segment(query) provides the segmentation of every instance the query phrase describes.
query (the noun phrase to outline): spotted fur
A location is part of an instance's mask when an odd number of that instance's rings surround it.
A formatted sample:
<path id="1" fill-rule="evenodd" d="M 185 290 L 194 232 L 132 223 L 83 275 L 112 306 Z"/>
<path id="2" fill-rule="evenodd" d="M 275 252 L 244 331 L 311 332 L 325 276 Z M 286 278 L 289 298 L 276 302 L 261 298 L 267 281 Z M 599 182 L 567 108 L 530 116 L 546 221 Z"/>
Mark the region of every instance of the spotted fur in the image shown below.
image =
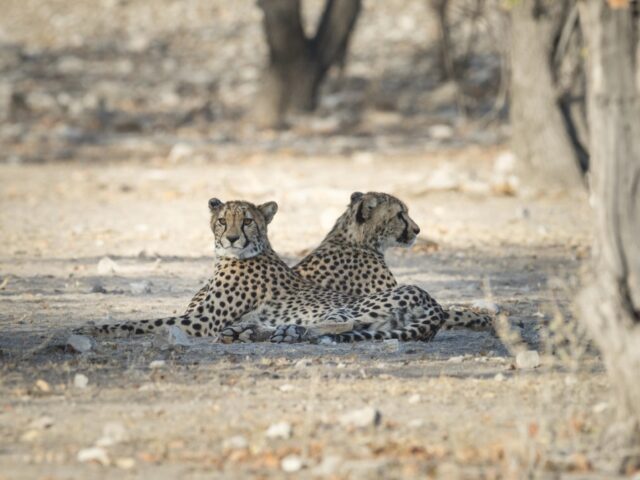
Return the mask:
<path id="1" fill-rule="evenodd" d="M 407 206 L 396 197 L 385 193 L 371 192 L 366 193 L 354 192 L 347 208 L 318 247 L 301 260 L 294 268 L 297 273 L 323 287 L 349 293 L 358 296 L 379 292 L 396 287 L 398 283 L 385 261 L 385 252 L 392 247 L 402 247 L 407 248 L 413 245 L 420 231 L 419 227 L 409 215 Z M 492 317 L 485 313 L 477 312 L 462 306 L 443 307 L 445 314 L 444 330 L 461 328 L 494 332 Z"/>
<path id="2" fill-rule="evenodd" d="M 273 201 L 258 206 L 242 201 L 223 202 L 211 198 L 209 205 L 211 216 L 210 225 L 214 235 L 216 257 L 212 276 L 183 315 L 150 320 L 131 321 L 94 327 L 94 333 L 113 334 L 139 334 L 152 332 L 167 325 L 176 325 L 188 334 L 199 336 L 219 336 L 226 341 L 252 341 L 270 338 L 274 341 L 296 341 L 310 339 L 309 331 L 327 324 L 344 324 L 373 338 L 396 338 L 402 340 L 431 340 L 442 325 L 446 316 L 439 304 L 423 290 L 416 286 L 405 285 L 369 295 L 361 296 L 322 288 L 299 275 L 284 263 L 272 249 L 267 236 L 267 227 L 278 209 Z"/>

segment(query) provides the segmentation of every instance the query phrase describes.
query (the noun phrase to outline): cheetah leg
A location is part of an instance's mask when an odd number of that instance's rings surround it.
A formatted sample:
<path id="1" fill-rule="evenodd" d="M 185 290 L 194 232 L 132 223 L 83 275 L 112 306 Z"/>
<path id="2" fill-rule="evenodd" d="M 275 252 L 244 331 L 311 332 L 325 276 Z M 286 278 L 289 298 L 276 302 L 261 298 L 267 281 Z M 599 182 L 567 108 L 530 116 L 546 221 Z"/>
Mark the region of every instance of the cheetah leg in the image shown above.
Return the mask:
<path id="1" fill-rule="evenodd" d="M 329 313 L 319 322 L 311 325 L 305 326 L 294 324 L 286 324 L 278 325 L 270 340 L 272 343 L 296 343 L 306 341 L 314 341 L 323 335 L 344 333 L 353 330 L 355 322 L 349 313 L 342 309 Z"/>
<path id="2" fill-rule="evenodd" d="M 273 327 L 268 327 L 259 323 L 251 322 L 246 323 L 240 322 L 240 323 L 228 325 L 227 327 L 223 328 L 219 335 L 219 341 L 223 343 L 243 343 L 267 341 L 271 338 L 275 331 Z"/>
<path id="3" fill-rule="evenodd" d="M 476 331 L 487 331 L 496 336 L 496 331 L 494 323 L 494 318 L 488 313 L 477 312 L 469 308 L 457 306 L 443 307 L 445 315 L 445 321 L 443 327 L 444 330 L 462 329 L 468 329 Z"/>
<path id="4" fill-rule="evenodd" d="M 410 305 L 392 307 L 386 311 L 378 310 L 362 314 L 356 317 L 356 326 L 353 331 L 338 334 L 326 335 L 318 339 L 320 343 L 342 343 L 371 340 L 397 339 L 403 341 L 409 341 L 414 340 L 431 341 L 444 324 L 446 316 L 441 306 L 423 290 L 417 287 L 404 286 L 377 295 L 373 298 L 387 302 L 387 296 L 398 298 L 401 297 L 406 303 L 411 299 Z"/>

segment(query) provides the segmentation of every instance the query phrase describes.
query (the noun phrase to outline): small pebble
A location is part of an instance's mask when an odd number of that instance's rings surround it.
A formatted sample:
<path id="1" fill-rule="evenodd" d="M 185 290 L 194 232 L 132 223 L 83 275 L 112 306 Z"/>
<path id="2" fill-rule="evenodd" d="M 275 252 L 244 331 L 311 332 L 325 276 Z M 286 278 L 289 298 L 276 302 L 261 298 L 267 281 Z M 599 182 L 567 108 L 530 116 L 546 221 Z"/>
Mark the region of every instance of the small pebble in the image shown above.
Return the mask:
<path id="1" fill-rule="evenodd" d="M 47 393 L 51 392 L 51 388 L 49 384 L 49 383 L 42 379 L 38 379 L 35 383 L 36 388 L 41 392 L 46 393 Z"/>
<path id="2" fill-rule="evenodd" d="M 238 449 L 238 450 L 247 448 L 249 444 L 245 437 L 240 435 L 236 435 L 225 440 L 224 447 L 230 449 Z"/>
<path id="3" fill-rule="evenodd" d="M 420 402 L 421 401 L 421 397 L 419 394 L 415 394 L 408 398 L 408 403 L 412 404 L 416 404 Z"/>
<path id="4" fill-rule="evenodd" d="M 166 361 L 164 360 L 155 360 L 151 362 L 150 361 L 149 368 L 152 369 L 157 369 L 164 368 L 166 365 Z"/>
<path id="5" fill-rule="evenodd" d="M 279 422 L 271 425 L 266 432 L 266 437 L 273 439 L 287 439 L 291 437 L 292 433 L 292 429 L 291 425 L 287 422 Z"/>
<path id="6" fill-rule="evenodd" d="M 302 460 L 299 456 L 295 455 L 288 455 L 281 460 L 281 467 L 284 472 L 291 473 L 299 471 L 302 468 L 303 464 Z"/>
<path id="7" fill-rule="evenodd" d="M 101 447 L 109 447 L 117 444 L 126 441 L 128 437 L 127 432 L 125 428 L 121 423 L 117 422 L 110 422 L 104 425 L 102 435 L 96 442 L 96 446 Z"/>
<path id="8" fill-rule="evenodd" d="M 370 426 L 376 426 L 380 424 L 381 418 L 381 413 L 373 407 L 364 407 L 366 408 L 351 411 L 344 414 L 339 417 L 339 422 L 344 426 L 362 428 Z"/>
<path id="9" fill-rule="evenodd" d="M 141 295 L 151 293 L 152 289 L 152 285 L 151 282 L 145 280 L 140 282 L 133 282 L 129 284 L 130 290 L 133 295 Z"/>
<path id="10" fill-rule="evenodd" d="M 295 388 L 293 385 L 289 384 L 284 384 L 279 387 L 279 389 L 280 391 L 285 392 L 290 392 L 294 390 Z"/>
<path id="11" fill-rule="evenodd" d="M 84 353 L 90 351 L 92 348 L 92 342 L 90 338 L 86 336 L 73 334 L 69 336 L 66 342 L 66 346 L 73 351 L 77 353 Z"/>
<path id="12" fill-rule="evenodd" d="M 117 263 L 108 257 L 104 257 L 98 262 L 97 267 L 98 274 L 103 275 L 111 274 L 116 273 L 119 267 Z"/>
<path id="13" fill-rule="evenodd" d="M 529 350 L 520 352 L 516 356 L 516 367 L 519 369 L 532 369 L 540 366 L 540 358 L 538 352 L 534 350 Z"/>
<path id="14" fill-rule="evenodd" d="M 450 363 L 462 363 L 464 359 L 464 357 L 462 356 L 453 356 L 455 357 L 450 357 L 447 361 Z"/>
<path id="15" fill-rule="evenodd" d="M 494 376 L 494 380 L 500 382 L 505 380 L 505 378 L 504 374 L 500 373 L 498 373 Z"/>
<path id="16" fill-rule="evenodd" d="M 89 381 L 88 377 L 83 374 L 80 373 L 76 373 L 74 377 L 74 387 L 75 387 L 79 389 L 83 389 L 87 387 Z"/>
<path id="17" fill-rule="evenodd" d="M 80 450 L 77 455 L 77 460 L 82 463 L 93 462 L 98 463 L 104 466 L 108 466 L 110 462 L 107 452 L 104 448 L 96 447 L 91 447 L 84 449 Z"/>

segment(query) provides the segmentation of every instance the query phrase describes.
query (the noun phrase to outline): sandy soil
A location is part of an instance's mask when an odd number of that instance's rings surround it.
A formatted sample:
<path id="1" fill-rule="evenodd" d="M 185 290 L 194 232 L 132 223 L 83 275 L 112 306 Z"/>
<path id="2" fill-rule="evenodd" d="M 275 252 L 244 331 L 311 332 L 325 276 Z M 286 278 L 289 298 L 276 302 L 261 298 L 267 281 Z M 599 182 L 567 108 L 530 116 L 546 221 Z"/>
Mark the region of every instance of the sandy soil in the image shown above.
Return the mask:
<path id="1" fill-rule="evenodd" d="M 499 149 L 464 149 L 433 155 L 394 157 L 303 158 L 292 156 L 253 156 L 233 163 L 179 164 L 168 162 L 89 165 L 0 166 L 2 229 L 0 339 L 0 478 L 65 478 L 108 477 L 201 478 L 282 477 L 289 468 L 301 474 L 339 478 L 389 478 L 427 476 L 442 478 L 521 478 L 531 471 L 541 478 L 612 478 L 615 457 L 602 448 L 602 436 L 612 416 L 607 381 L 597 355 L 584 352 L 573 331 L 550 326 L 554 315 L 563 315 L 561 324 L 571 326 L 571 305 L 581 261 L 588 253 L 587 209 L 583 199 L 560 194 L 499 195 L 477 185 L 490 185 Z M 523 323 L 523 341 L 542 353 L 542 365 L 534 370 L 515 370 L 512 352 L 500 340 L 478 332 L 443 332 L 430 344 L 385 342 L 352 346 L 220 345 L 203 338 L 190 347 L 162 348 L 151 337 L 98 342 L 90 352 L 78 355 L 63 347 L 70 328 L 89 320 L 140 318 L 180 311 L 207 275 L 211 260 L 206 205 L 209 196 L 279 201 L 281 208 L 270 230 L 275 248 L 291 262 L 319 241 L 354 189 L 388 191 L 403 197 L 425 234 L 412 250 L 391 252 L 389 262 L 401 281 L 419 284 L 444 303 L 491 299 L 508 312 L 511 323 Z M 425 189 L 445 162 L 451 178 L 464 178 L 454 190 Z M 99 444 L 107 457 L 98 462 L 78 462 L 78 453 Z M 343 416 L 367 407 L 379 412 L 358 426 Z M 116 273 L 99 275 L 96 263 L 107 255 L 117 263 Z M 287 423 L 275 438 L 266 431 L 279 422 Z M 88 377 L 86 388 L 75 387 L 76 373 Z M 135 283 L 150 281 L 149 292 L 135 292 Z M 165 360 L 163 367 L 150 368 L 153 360 Z"/>
<path id="2" fill-rule="evenodd" d="M 434 17 L 425 3 L 411 0 L 366 1 L 352 43 L 346 72 L 333 72 L 324 87 L 318 111 L 312 118 L 295 120 L 288 131 L 258 131 L 246 120 L 254 101 L 265 53 L 257 3 L 205 0 L 103 0 L 99 2 L 5 0 L 0 17 L 0 417 L 0 479 L 41 478 L 337 478 L 616 478 L 623 451 L 611 447 L 612 402 L 600 359 L 586 344 L 572 317 L 572 306 L 590 243 L 588 201 L 562 192 L 537 192 L 513 176 L 513 160 L 503 146 L 510 132 L 499 103 L 501 61 L 498 56 L 506 31 L 499 6 L 474 29 L 456 16 L 455 41 L 473 47 L 473 65 L 460 82 L 442 82 Z M 76 354 L 64 346 L 71 329 L 88 321 L 145 318 L 179 312 L 205 280 L 211 265 L 212 238 L 208 228 L 207 199 L 275 200 L 281 205 L 269 232 L 275 249 L 292 263 L 320 241 L 355 190 L 379 190 L 401 196 L 423 233 L 413 249 L 390 252 L 388 261 L 401 282 L 419 284 L 443 303 L 496 302 L 521 331 L 520 341 L 470 332 L 441 332 L 432 343 L 370 343 L 351 346 L 221 345 L 202 338 L 189 347 L 168 348 L 151 337 L 96 342 L 88 353 Z M 527 370 L 513 367 L 519 347 L 541 352 L 541 366 Z M 305 17 L 309 28 L 324 2 L 305 1 Z M 98 263 L 107 256 L 117 263 L 113 273 L 98 271 Z"/>

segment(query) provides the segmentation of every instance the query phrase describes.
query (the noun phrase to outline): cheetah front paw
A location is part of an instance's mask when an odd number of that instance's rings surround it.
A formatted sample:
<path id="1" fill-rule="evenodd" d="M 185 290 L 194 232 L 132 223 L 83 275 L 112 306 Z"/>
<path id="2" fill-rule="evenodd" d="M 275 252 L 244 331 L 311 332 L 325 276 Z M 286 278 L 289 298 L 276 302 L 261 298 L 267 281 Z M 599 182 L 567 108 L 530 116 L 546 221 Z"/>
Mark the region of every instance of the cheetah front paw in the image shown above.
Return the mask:
<path id="1" fill-rule="evenodd" d="M 219 341 L 226 344 L 233 343 L 248 343 L 257 341 L 258 337 L 258 329 L 256 325 L 230 325 L 222 330 L 219 335 Z"/>
<path id="2" fill-rule="evenodd" d="M 299 325 L 289 324 L 285 324 L 277 327 L 269 340 L 273 343 L 299 343 L 308 340 L 309 332 L 307 328 Z"/>

